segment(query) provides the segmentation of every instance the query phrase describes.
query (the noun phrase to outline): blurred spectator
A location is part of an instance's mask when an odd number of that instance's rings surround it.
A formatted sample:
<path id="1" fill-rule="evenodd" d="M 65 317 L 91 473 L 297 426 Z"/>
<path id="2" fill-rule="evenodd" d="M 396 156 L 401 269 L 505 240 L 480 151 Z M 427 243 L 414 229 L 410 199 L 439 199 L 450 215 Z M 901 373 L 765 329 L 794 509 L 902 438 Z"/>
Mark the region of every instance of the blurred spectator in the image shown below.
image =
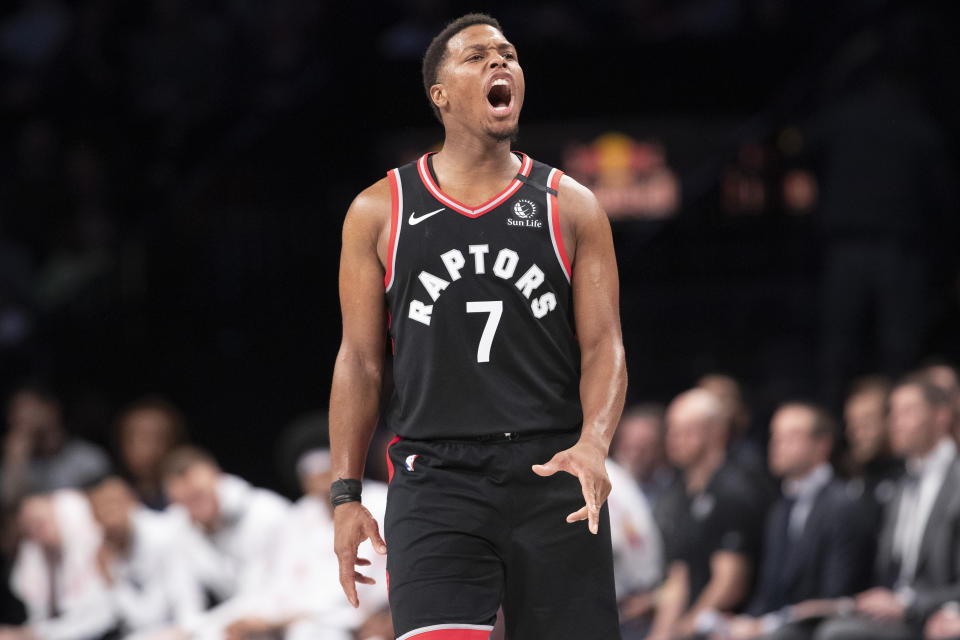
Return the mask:
<path id="1" fill-rule="evenodd" d="M 654 594 L 653 590 L 661 581 L 663 568 L 663 556 L 661 535 L 648 502 L 628 471 L 609 459 L 606 463 L 606 470 L 612 486 L 607 502 L 609 510 L 616 594 L 621 610 L 621 621 L 625 624 L 621 634 L 626 638 L 639 637 L 639 632 L 647 627 L 646 615 L 652 610 Z"/>
<path id="2" fill-rule="evenodd" d="M 863 553 L 867 531 L 843 482 L 836 479 L 830 461 L 836 435 L 836 427 L 831 417 L 821 408 L 807 403 L 789 403 L 780 407 L 772 418 L 769 457 L 771 471 L 782 480 L 784 496 L 774 505 L 767 519 L 761 577 L 757 591 L 748 609 L 749 615 L 732 619 L 726 637 L 747 640 L 761 636 L 778 640 L 802 640 L 813 637 L 816 627 L 814 622 L 793 622 L 790 606 L 806 600 L 847 596 L 862 586 L 863 568 L 872 558 Z"/>
<path id="3" fill-rule="evenodd" d="M 845 465 L 851 476 L 869 474 L 872 466 L 884 463 L 890 459 L 887 422 L 888 416 L 888 397 L 892 386 L 889 380 L 882 376 L 868 376 L 856 380 L 851 387 L 844 406 L 845 433 L 848 445 L 848 450 Z"/>
<path id="4" fill-rule="evenodd" d="M 888 426 L 888 400 L 891 384 L 887 378 L 879 376 L 860 378 L 853 385 L 844 406 L 845 431 L 848 447 L 845 464 L 850 494 L 857 499 L 871 530 L 878 531 L 881 525 L 884 509 L 894 496 L 897 482 L 903 472 L 903 464 L 901 460 L 892 456 L 889 449 Z"/>
<path id="5" fill-rule="evenodd" d="M 617 464 L 631 475 L 639 487 L 651 509 L 655 509 L 657 502 L 675 479 L 676 473 L 666 460 L 665 443 L 665 425 L 664 408 L 657 404 L 642 404 L 631 407 L 625 411 L 617 429 L 611 456 Z"/>
<path id="6" fill-rule="evenodd" d="M 0 636 L 7 640 L 89 640 L 99 638 L 112 629 L 114 621 L 108 608 L 101 606 L 106 593 L 104 583 L 96 567 L 96 556 L 100 541 L 100 534 L 85 496 L 72 490 L 63 490 L 46 495 L 34 495 L 24 499 L 19 510 L 19 518 L 23 539 L 18 549 L 11 577 L 11 588 L 25 605 L 28 615 L 27 623 L 24 627 L 0 628 Z"/>
<path id="7" fill-rule="evenodd" d="M 305 451 L 329 448 L 329 433 L 328 410 L 322 409 L 303 413 L 294 418 L 275 438 L 274 453 L 276 476 L 280 481 L 285 495 L 293 497 L 303 495 L 302 480 L 298 472 L 298 463 Z"/>
<path id="8" fill-rule="evenodd" d="M 92 444 L 70 436 L 64 426 L 60 402 L 52 393 L 39 387 L 21 387 L 12 395 L 7 408 L 8 430 L 4 439 L 3 465 L 0 475 L 3 505 L 8 507 L 16 503 L 22 495 L 49 492 L 56 489 L 81 487 L 104 476 L 109 470 L 108 458 L 104 452 Z"/>
<path id="9" fill-rule="evenodd" d="M 727 447 L 727 456 L 731 463 L 750 475 L 758 489 L 762 490 L 768 503 L 772 502 L 778 494 L 775 484 L 769 473 L 763 449 L 759 443 L 749 438 L 751 419 L 749 408 L 744 400 L 742 387 L 738 379 L 726 374 L 712 373 L 701 377 L 696 386 L 711 392 L 720 402 L 729 431 L 729 439 Z"/>
<path id="10" fill-rule="evenodd" d="M 288 640 L 304 640 L 318 638 L 333 640 L 353 640 L 355 632 L 359 632 L 359 640 L 394 637 L 387 604 L 386 571 L 385 555 L 376 554 L 368 540 L 360 545 L 359 556 L 373 563 L 360 571 L 376 580 L 376 584 L 358 584 L 360 608 L 354 609 L 343 594 L 339 581 L 339 569 L 333 549 L 333 511 L 329 501 L 329 491 L 332 480 L 329 448 L 310 450 L 302 455 L 297 465 L 304 496 L 291 508 L 273 547 L 260 559 L 262 582 L 248 586 L 231 599 L 213 610 L 192 631 L 192 637 L 203 639 L 253 640 L 266 637 L 282 637 Z M 363 502 L 382 526 L 386 502 L 386 485 L 368 479 L 363 486 Z"/>
<path id="11" fill-rule="evenodd" d="M 662 522 L 672 524 L 664 532 L 668 563 L 668 576 L 660 594 L 650 640 L 658 640 L 710 631 L 717 620 L 716 612 L 738 612 L 749 595 L 753 567 L 757 558 L 765 509 L 764 498 L 747 474 L 727 460 L 726 452 L 729 426 L 722 404 L 712 393 L 703 389 L 695 389 L 679 395 L 668 408 L 667 454 L 671 462 L 681 470 L 684 479 L 664 501 L 669 501 L 669 517 Z"/>
<path id="12" fill-rule="evenodd" d="M 152 509 L 163 509 L 166 505 L 166 498 L 163 490 L 162 467 L 166 455 L 175 447 L 183 443 L 186 437 L 185 421 L 181 412 L 170 402 L 160 396 L 150 396 L 139 400 L 126 407 L 116 421 L 116 446 L 121 470 L 141 502 Z"/>
<path id="13" fill-rule="evenodd" d="M 89 492 L 92 512 L 102 531 L 103 539 L 97 554 L 97 566 L 108 587 L 107 596 L 102 604 L 122 634 L 148 631 L 174 623 L 187 624 L 204 610 L 206 602 L 203 590 L 190 571 L 185 557 L 177 547 L 184 537 L 186 522 L 172 514 L 157 513 L 138 504 L 131 488 L 120 478 L 112 477 L 103 481 Z"/>
<path id="14" fill-rule="evenodd" d="M 953 413 L 953 417 L 951 431 L 955 440 L 960 442 L 960 375 L 955 367 L 943 361 L 929 363 L 923 370 L 929 381 L 940 388 L 947 394 Z"/>
<path id="15" fill-rule="evenodd" d="M 182 446 L 171 452 L 164 463 L 164 487 L 174 512 L 185 510 L 192 524 L 181 544 L 181 551 L 185 554 L 197 578 L 213 597 L 221 601 L 258 584 L 264 577 L 258 573 L 261 558 L 268 557 L 277 542 L 277 536 L 289 510 L 289 503 L 283 498 L 267 490 L 253 487 L 241 478 L 224 473 L 211 455 L 196 447 Z"/>
<path id="16" fill-rule="evenodd" d="M 897 384 L 890 397 L 890 441 L 893 452 L 907 458 L 907 473 L 899 483 L 897 498 L 889 504 L 877 556 L 875 587 L 856 596 L 853 606 L 854 614 L 830 619 L 818 631 L 818 640 L 906 640 L 919 637 L 927 619 L 945 603 L 960 599 L 960 568 L 956 561 L 956 551 L 960 546 L 960 492 L 955 490 L 960 483 L 960 462 L 957 458 L 957 448 L 949 433 L 951 413 L 946 394 L 921 375 L 915 375 Z"/>
<path id="17" fill-rule="evenodd" d="M 720 403 L 726 419 L 730 426 L 730 438 L 731 444 L 747 436 L 750 430 L 751 421 L 750 410 L 744 400 L 742 387 L 739 381 L 731 375 L 720 373 L 708 373 L 699 379 L 696 386 L 712 393 Z"/>

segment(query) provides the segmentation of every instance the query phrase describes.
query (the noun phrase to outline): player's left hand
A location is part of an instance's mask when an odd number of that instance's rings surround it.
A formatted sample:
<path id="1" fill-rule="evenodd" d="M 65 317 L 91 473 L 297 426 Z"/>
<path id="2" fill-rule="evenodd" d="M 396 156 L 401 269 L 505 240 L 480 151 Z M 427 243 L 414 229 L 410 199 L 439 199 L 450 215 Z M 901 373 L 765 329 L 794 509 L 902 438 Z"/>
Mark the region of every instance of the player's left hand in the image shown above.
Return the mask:
<path id="1" fill-rule="evenodd" d="M 588 519 L 589 532 L 598 534 L 600 509 L 610 493 L 611 485 L 606 472 L 605 463 L 607 452 L 601 445 L 582 439 L 571 448 L 558 452 L 547 463 L 533 465 L 532 470 L 538 475 L 546 477 L 554 474 L 559 471 L 564 471 L 578 478 L 585 502 L 585 506 L 567 516 L 566 521 L 570 523 Z"/>

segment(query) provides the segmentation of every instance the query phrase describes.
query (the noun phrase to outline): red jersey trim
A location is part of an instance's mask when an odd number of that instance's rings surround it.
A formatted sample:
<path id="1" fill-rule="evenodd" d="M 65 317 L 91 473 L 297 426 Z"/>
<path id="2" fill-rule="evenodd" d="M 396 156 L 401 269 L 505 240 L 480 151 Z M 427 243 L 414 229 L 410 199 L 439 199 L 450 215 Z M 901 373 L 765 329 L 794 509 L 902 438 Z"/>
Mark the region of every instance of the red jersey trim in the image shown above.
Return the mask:
<path id="1" fill-rule="evenodd" d="M 563 172 L 555 168 L 551 170 L 548 179 L 548 186 L 554 193 L 547 193 L 548 222 L 550 229 L 553 246 L 559 262 L 569 283 L 572 277 L 572 269 L 564 246 L 559 216 L 558 198 L 555 194 L 558 190 L 559 185 Z"/>
<path id="2" fill-rule="evenodd" d="M 394 473 L 394 466 L 390 457 L 389 451 L 390 447 L 401 439 L 400 436 L 395 436 L 388 444 L 385 451 L 388 476 L 388 485 L 392 480 Z"/>
<path id="3" fill-rule="evenodd" d="M 493 627 L 492 625 L 444 624 L 439 624 L 418 628 L 399 636 L 397 640 L 488 640 Z"/>
<path id="4" fill-rule="evenodd" d="M 514 194 L 524 184 L 516 178 L 499 194 L 476 208 L 471 208 L 463 204 L 444 193 L 434 181 L 427 166 L 427 158 L 435 152 L 431 152 L 422 156 L 417 163 L 418 170 L 421 180 L 430 193 L 439 201 L 461 214 L 471 218 L 476 218 L 490 211 Z M 524 154 L 520 153 L 522 161 L 520 175 L 528 178 L 532 165 L 532 159 Z"/>
<path id="5" fill-rule="evenodd" d="M 403 200 L 402 184 L 398 169 L 393 169 L 387 173 L 391 192 L 391 207 L 390 230 L 387 259 L 384 282 L 385 291 L 389 291 L 392 286 L 394 277 L 396 256 L 402 222 Z"/>

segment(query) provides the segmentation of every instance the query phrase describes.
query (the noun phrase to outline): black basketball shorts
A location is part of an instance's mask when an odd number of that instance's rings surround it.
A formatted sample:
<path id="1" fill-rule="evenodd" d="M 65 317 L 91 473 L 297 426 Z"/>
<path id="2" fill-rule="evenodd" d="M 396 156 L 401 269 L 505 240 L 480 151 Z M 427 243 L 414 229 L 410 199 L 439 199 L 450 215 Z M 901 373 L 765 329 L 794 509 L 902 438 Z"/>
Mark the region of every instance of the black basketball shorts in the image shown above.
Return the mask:
<path id="1" fill-rule="evenodd" d="M 548 461 L 554 454 L 575 444 L 578 432 L 522 436 L 516 440 L 485 441 L 395 439 L 386 450 L 391 477 L 384 525 L 387 548 L 387 581 L 395 633 L 401 640 L 487 640 L 502 604 L 508 640 L 606 640 L 620 639 L 607 506 L 602 509 L 598 536 L 589 533 L 586 521 L 569 524 L 564 518 L 585 504 L 578 479 L 562 471 L 546 479 L 533 473 L 531 465 Z"/>

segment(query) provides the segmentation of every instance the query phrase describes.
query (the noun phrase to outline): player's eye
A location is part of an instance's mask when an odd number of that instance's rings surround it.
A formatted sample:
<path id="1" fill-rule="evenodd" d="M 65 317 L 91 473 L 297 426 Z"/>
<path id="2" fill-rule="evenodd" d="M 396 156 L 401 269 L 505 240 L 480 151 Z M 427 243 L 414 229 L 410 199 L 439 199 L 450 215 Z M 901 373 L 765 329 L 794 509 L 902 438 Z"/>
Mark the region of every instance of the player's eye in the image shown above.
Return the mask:
<path id="1" fill-rule="evenodd" d="M 515 54 L 511 52 L 508 52 L 504 54 L 504 56 L 505 58 L 513 60 L 516 59 L 516 55 Z"/>
<path id="2" fill-rule="evenodd" d="M 468 58 L 468 61 L 475 62 L 473 61 L 478 61 L 482 59 L 482 56 L 479 54 L 474 54 Z"/>

